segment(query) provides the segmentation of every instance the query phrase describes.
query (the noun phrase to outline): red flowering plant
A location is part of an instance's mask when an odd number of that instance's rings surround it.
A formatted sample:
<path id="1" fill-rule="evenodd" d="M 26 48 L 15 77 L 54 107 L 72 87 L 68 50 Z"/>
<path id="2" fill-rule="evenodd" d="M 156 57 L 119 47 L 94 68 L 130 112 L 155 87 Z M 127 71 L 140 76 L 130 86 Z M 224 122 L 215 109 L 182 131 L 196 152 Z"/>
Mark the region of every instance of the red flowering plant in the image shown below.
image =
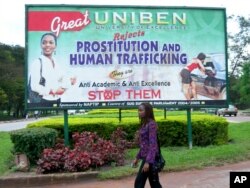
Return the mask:
<path id="1" fill-rule="evenodd" d="M 70 151 L 66 157 L 65 164 L 64 163 L 64 168 L 65 170 L 70 172 L 85 171 L 90 168 L 91 161 L 89 153 L 82 151 L 76 150 L 78 149 L 74 149 Z"/>
<path id="2" fill-rule="evenodd" d="M 46 173 L 67 171 L 70 172 L 85 171 L 92 167 L 92 169 L 107 164 L 115 163 L 117 165 L 123 165 L 125 157 L 125 149 L 128 148 L 128 144 L 125 140 L 123 130 L 119 129 L 113 133 L 110 140 L 105 140 L 101 138 L 95 133 L 89 132 L 75 133 L 72 135 L 73 143 L 73 149 L 64 146 L 62 142 L 57 143 L 55 148 L 49 148 L 44 150 L 40 158 L 37 163 L 38 165 L 38 173 Z"/>
<path id="3" fill-rule="evenodd" d="M 85 151 L 89 153 L 90 158 L 91 162 L 90 166 L 92 167 L 96 167 L 101 166 L 104 164 L 104 157 L 101 153 L 100 148 L 98 147 L 100 140 L 100 139 L 96 133 L 88 132 L 84 132 L 80 133 L 74 133 L 72 136 L 72 138 L 75 144 L 74 143 L 74 148 L 75 148 L 79 151 Z"/>
<path id="4" fill-rule="evenodd" d="M 37 171 L 39 173 L 47 173 L 60 172 L 64 171 L 64 166 L 66 159 L 67 155 L 70 151 L 68 147 L 63 147 L 65 148 L 57 149 L 58 148 L 52 149 L 53 148 L 44 149 L 41 156 L 42 156 L 37 162 L 38 166 Z"/>

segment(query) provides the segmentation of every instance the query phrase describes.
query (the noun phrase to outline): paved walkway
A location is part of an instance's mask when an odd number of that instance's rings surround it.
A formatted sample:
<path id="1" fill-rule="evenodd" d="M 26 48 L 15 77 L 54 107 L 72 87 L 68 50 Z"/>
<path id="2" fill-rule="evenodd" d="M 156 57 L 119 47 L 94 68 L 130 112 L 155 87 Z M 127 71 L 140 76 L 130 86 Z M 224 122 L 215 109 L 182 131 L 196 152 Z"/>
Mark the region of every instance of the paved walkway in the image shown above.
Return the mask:
<path id="1" fill-rule="evenodd" d="M 208 167 L 201 170 L 192 170 L 180 172 L 162 173 L 160 175 L 160 180 L 163 188 L 229 188 L 229 171 L 250 171 L 250 161 L 246 161 L 235 164 L 230 164 L 222 166 L 216 167 Z M 42 186 L 34 186 L 31 188 L 84 188 L 82 187 L 89 188 L 133 188 L 134 180 L 135 177 L 129 177 L 119 180 L 115 180 L 99 181 L 95 179 L 86 180 L 75 183 L 65 183 L 52 185 Z M 150 188 L 148 181 L 145 188 Z"/>

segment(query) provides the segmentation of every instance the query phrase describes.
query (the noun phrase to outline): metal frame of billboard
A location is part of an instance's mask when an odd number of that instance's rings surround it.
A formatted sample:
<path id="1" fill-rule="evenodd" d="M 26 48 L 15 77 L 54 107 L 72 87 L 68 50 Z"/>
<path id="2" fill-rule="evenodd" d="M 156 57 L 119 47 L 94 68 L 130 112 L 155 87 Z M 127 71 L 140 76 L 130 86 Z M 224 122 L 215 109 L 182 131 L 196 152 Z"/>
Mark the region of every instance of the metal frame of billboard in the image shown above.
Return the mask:
<path id="1" fill-rule="evenodd" d="M 26 5 L 25 42 L 26 40 L 25 73 L 26 80 L 25 95 L 25 106 L 27 110 L 44 109 L 61 110 L 70 109 L 77 109 L 100 108 L 133 108 L 138 106 L 142 102 L 150 102 L 154 107 L 183 108 L 195 108 L 218 107 L 222 107 L 227 106 L 228 102 L 228 83 L 227 52 L 227 38 L 226 34 L 227 30 L 226 25 L 226 10 L 223 8 L 195 7 L 176 7 L 154 6 L 147 7 L 139 6 L 108 6 L 86 5 Z M 147 87 L 150 89 L 145 89 L 146 93 L 141 94 L 147 99 L 133 100 L 127 100 L 123 98 L 120 100 L 111 100 L 108 98 L 104 100 L 88 101 L 67 101 L 60 104 L 56 106 L 47 106 L 39 105 L 39 103 L 31 105 L 28 102 L 28 76 L 30 72 L 29 68 L 31 61 L 31 49 L 34 49 L 33 41 L 39 41 L 38 36 L 36 36 L 36 32 L 38 32 L 40 37 L 43 29 L 36 31 L 28 31 L 29 27 L 29 19 L 30 21 L 29 12 L 31 10 L 41 12 L 51 10 L 60 12 L 63 11 L 71 11 L 75 12 L 86 9 L 98 11 L 101 10 L 105 10 L 109 13 L 111 13 L 107 11 L 115 11 L 119 12 L 121 9 L 124 10 L 130 11 L 130 18 L 134 23 L 137 18 L 136 15 L 140 10 L 149 12 L 154 13 L 154 11 L 161 11 L 166 10 L 173 15 L 180 10 L 188 12 L 186 13 L 192 15 L 192 21 L 193 25 L 195 21 L 195 14 L 192 14 L 192 12 L 198 11 L 197 15 L 202 14 L 198 18 L 201 23 L 200 25 L 204 24 L 202 21 L 206 21 L 205 17 L 201 19 L 202 16 L 207 14 L 202 15 L 203 12 L 210 14 L 214 14 L 211 12 L 218 12 L 222 15 L 219 19 L 222 21 L 221 26 L 223 34 L 222 32 L 217 35 L 223 36 L 224 40 L 220 41 L 222 46 L 225 60 L 225 71 L 224 73 L 226 85 L 226 98 L 219 100 L 206 99 L 192 100 L 178 99 L 180 100 L 164 99 L 157 99 L 153 100 L 149 98 L 153 96 L 159 97 L 159 93 L 153 93 L 153 87 Z M 124 77 L 123 79 L 119 79 L 115 80 L 115 83 L 120 83 L 119 87 L 115 86 L 112 95 L 114 96 L 117 94 L 118 97 L 122 96 L 121 91 L 117 91 L 116 87 L 119 89 L 123 82 L 126 78 Z M 157 20 L 162 23 L 158 24 L 162 26 L 167 14 L 162 13 L 158 15 Z M 104 33 L 105 29 L 99 31 L 95 31 L 90 29 L 90 33 L 100 34 L 101 33 L 106 36 L 109 33 Z M 143 80 L 144 79 L 138 80 L 138 86 L 136 81 L 132 81 L 136 86 L 133 88 L 139 87 L 143 88 L 144 86 L 140 85 Z M 148 14 L 145 14 L 144 21 L 149 23 L 151 18 Z M 135 33 L 137 37 L 143 34 L 136 30 L 131 29 L 132 34 Z M 185 42 L 182 43 L 178 40 L 173 48 L 178 48 L 178 44 L 183 45 L 184 47 Z M 150 40 L 151 36 L 158 36 L 153 34 L 154 31 L 149 30 L 150 36 L 147 36 Z M 181 20 L 180 15 L 176 14 L 175 21 Z M 86 79 L 86 82 L 82 84 L 88 84 L 92 79 Z M 132 96 L 132 94 L 137 95 L 137 93 L 132 93 L 131 94 L 129 90 L 126 94 Z M 151 80 L 149 80 L 150 84 L 159 84 Z M 115 18 L 122 20 L 123 18 L 119 15 Z M 204 26 L 208 27 L 214 23 L 208 23 Z M 120 69 L 124 75 L 126 70 Z M 129 33 L 128 33 L 122 37 L 128 37 Z M 161 79 L 162 73 L 157 77 Z M 110 38 L 111 36 L 115 34 L 110 32 Z M 70 37 L 65 37 L 64 41 L 69 38 Z M 126 34 L 126 29 L 122 32 Z M 161 42 L 162 38 L 157 38 Z M 174 37 L 173 32 L 170 36 Z M 105 38 L 100 40 L 98 41 L 104 41 Z M 118 69 L 113 69 L 112 73 L 113 72 Z M 173 74 L 170 72 L 174 70 L 170 70 L 169 74 Z M 94 99 L 98 98 L 97 94 Z M 153 21 L 153 25 L 157 25 Z M 184 51 L 188 51 L 187 47 Z M 60 33 L 61 36 L 65 33 Z M 77 39 L 80 41 L 80 38 L 74 38 Z M 90 87 L 89 84 L 85 87 Z M 157 71 L 159 69 L 153 68 Z M 153 16 L 152 19 L 156 19 Z M 211 20 L 215 22 L 215 19 Z M 137 73 L 139 74 L 143 76 L 143 74 Z M 165 80 L 159 80 L 164 82 Z M 177 80 L 171 80 L 173 82 Z M 168 83 L 162 83 L 163 85 Z M 175 95 L 174 91 L 172 95 Z M 35 45 L 38 46 L 37 42 Z M 161 47 L 165 45 L 164 43 Z M 94 39 L 90 39 L 90 41 Z M 177 52 L 177 50 L 173 52 Z M 67 52 L 70 54 L 71 52 Z"/>

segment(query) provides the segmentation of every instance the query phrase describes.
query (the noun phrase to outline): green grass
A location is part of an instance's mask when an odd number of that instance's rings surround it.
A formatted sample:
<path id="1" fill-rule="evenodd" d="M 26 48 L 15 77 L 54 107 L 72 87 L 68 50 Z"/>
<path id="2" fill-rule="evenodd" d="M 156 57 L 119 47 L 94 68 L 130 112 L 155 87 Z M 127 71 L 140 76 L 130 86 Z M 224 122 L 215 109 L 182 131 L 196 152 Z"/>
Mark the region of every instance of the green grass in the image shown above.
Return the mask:
<path id="1" fill-rule="evenodd" d="M 92 122 L 110 122 L 111 118 L 113 123 L 119 123 L 119 110 L 117 109 L 99 109 L 97 110 L 90 110 L 88 113 L 84 114 L 69 115 L 68 117 L 69 125 L 75 125 L 73 124 L 79 121 Z M 62 126 L 63 124 L 64 118 L 61 114 L 61 116 L 50 117 L 49 119 L 42 120 L 32 123 L 28 124 L 28 127 L 44 125 L 45 124 L 58 125 Z M 138 110 L 136 109 L 123 109 L 121 114 L 122 118 L 122 122 L 134 121 L 138 121 L 139 123 L 138 114 Z M 187 112 L 185 111 L 167 111 L 166 115 L 168 119 L 169 118 L 176 118 L 176 116 L 180 117 L 181 116 L 186 117 Z M 162 109 L 154 109 L 154 112 L 156 120 L 163 119 L 164 119 L 164 110 Z M 191 113 L 193 114 L 191 115 L 204 115 L 204 112 L 195 111 Z M 61 124 L 59 123 L 57 122 L 61 122 Z"/>
<path id="2" fill-rule="evenodd" d="M 14 159 L 11 152 L 13 145 L 10 139 L 10 137 L 9 133 L 5 132 L 0 132 L 0 164 L 0 176 L 4 175 L 8 170 L 10 166 L 11 162 L 12 164 Z"/>
<path id="3" fill-rule="evenodd" d="M 191 150 L 187 147 L 172 147 L 162 148 L 162 152 L 167 163 L 163 171 L 178 171 L 196 168 L 197 169 L 203 168 L 207 166 L 215 166 L 222 165 L 228 163 L 233 163 L 246 160 L 250 160 L 250 122 L 245 123 L 230 123 L 229 128 L 229 143 L 226 145 L 217 146 L 199 147 L 194 146 Z M 139 168 L 131 168 L 130 164 L 134 158 L 138 150 L 139 149 L 132 149 L 127 152 L 126 157 L 127 165 L 120 167 L 109 167 L 108 170 L 104 168 L 100 170 L 99 177 L 101 179 L 115 179 L 136 174 Z M 6 172 L 10 172 L 9 167 L 10 162 L 13 161 L 13 157 L 11 153 L 12 146 L 9 135 L 8 133 L 0 132 L 0 176 L 6 174 Z"/>
<path id="4" fill-rule="evenodd" d="M 82 114 L 70 115 L 69 118 L 91 118 L 119 118 L 119 110 L 117 109 L 102 109 L 98 110 L 92 110 L 85 114 Z M 137 118 L 138 116 L 138 110 L 136 109 L 122 109 L 121 112 L 121 117 L 123 118 L 132 117 Z M 166 112 L 166 116 L 173 116 L 186 115 L 187 113 L 185 110 L 183 111 L 168 111 Z M 164 118 L 164 110 L 162 109 L 154 109 L 154 113 L 156 118 Z M 197 111 L 195 111 L 191 113 L 193 114 L 191 115 L 204 115 L 204 112 Z"/>

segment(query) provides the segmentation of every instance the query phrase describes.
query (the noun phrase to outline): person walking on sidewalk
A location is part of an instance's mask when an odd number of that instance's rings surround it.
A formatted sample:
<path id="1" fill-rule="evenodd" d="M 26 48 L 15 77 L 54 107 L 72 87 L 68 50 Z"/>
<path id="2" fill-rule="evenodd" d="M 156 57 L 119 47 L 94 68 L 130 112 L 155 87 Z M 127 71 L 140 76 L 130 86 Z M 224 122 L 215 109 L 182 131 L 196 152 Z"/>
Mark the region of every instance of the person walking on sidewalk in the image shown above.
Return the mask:
<path id="1" fill-rule="evenodd" d="M 141 160 L 142 160 L 136 179 L 135 178 L 134 188 L 144 188 L 147 179 L 149 179 L 149 181 L 151 188 L 162 188 L 161 183 L 160 185 L 158 171 L 153 170 L 152 166 L 155 160 L 155 156 L 159 153 L 158 149 L 157 138 L 157 125 L 155 121 L 153 110 L 153 107 L 148 103 L 141 103 L 138 109 L 138 115 L 140 120 L 140 124 L 139 137 L 140 148 L 135 160 L 134 160 L 132 164 L 133 166 L 137 166 L 140 159 Z"/>

